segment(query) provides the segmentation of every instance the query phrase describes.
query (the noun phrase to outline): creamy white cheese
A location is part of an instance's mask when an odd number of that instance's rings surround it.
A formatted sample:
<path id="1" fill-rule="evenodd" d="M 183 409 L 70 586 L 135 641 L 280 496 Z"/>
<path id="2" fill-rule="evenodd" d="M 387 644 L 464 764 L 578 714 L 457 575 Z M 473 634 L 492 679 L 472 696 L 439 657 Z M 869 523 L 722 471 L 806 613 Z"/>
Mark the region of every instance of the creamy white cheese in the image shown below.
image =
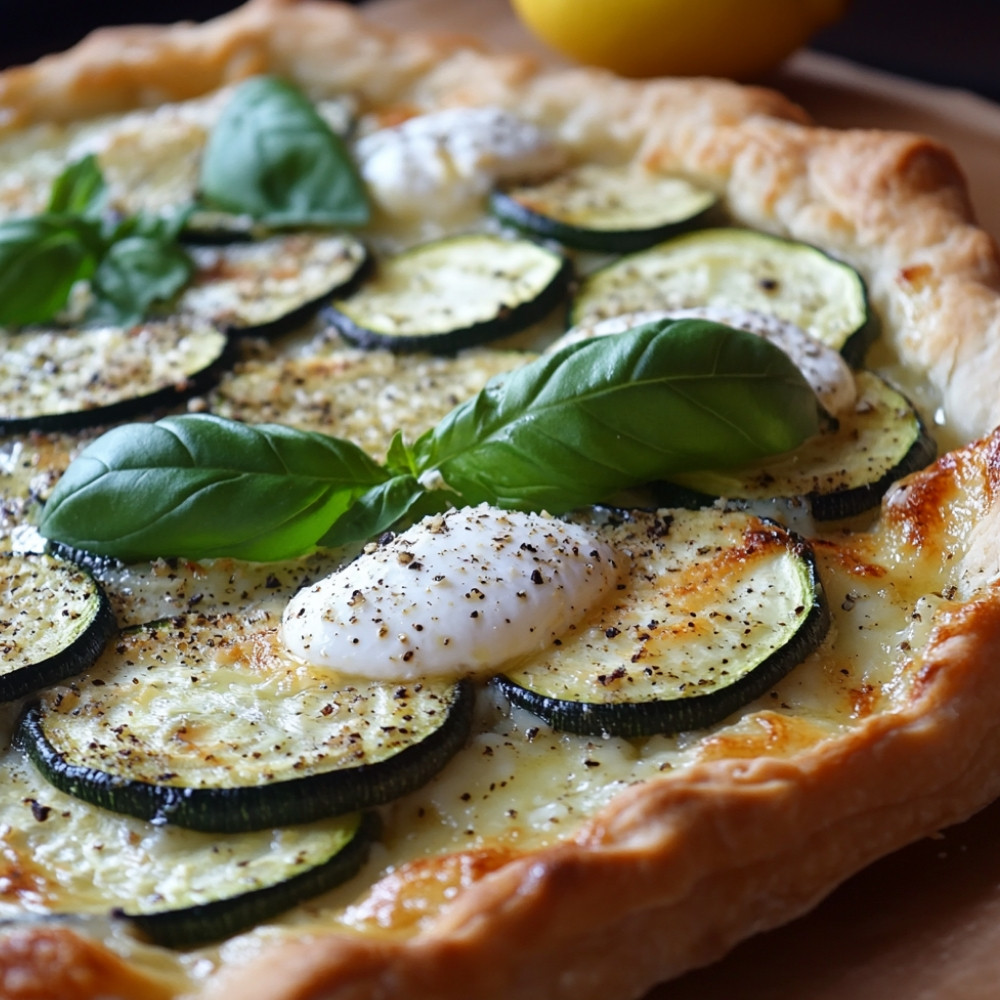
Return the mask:
<path id="1" fill-rule="evenodd" d="M 290 602 L 283 617 L 282 636 L 286 649 L 306 662 L 376 679 L 408 679 L 490 673 L 502 664 L 541 649 L 581 622 L 619 577 L 615 552 L 586 528 L 543 515 L 499 511 L 484 505 L 432 516 L 383 545 L 373 546 L 341 571 L 303 589 Z"/>
<path id="2" fill-rule="evenodd" d="M 479 207 L 482 198 L 500 179 L 540 176 L 561 168 L 566 158 L 545 131 L 502 109 L 488 108 L 454 108 L 422 115 L 363 137 L 357 142 L 356 153 L 362 175 L 375 202 L 388 216 L 406 219 L 447 218 Z"/>

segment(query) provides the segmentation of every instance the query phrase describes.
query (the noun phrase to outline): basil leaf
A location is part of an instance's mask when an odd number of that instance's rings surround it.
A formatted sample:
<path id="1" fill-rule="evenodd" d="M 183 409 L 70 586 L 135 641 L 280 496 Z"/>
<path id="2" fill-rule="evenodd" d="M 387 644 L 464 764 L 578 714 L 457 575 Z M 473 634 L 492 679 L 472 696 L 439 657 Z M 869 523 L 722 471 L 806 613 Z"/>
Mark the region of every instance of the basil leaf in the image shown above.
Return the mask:
<path id="1" fill-rule="evenodd" d="M 178 242 L 186 224 L 194 210 L 194 205 L 183 205 L 163 209 L 155 213 L 142 210 L 132 215 L 114 221 L 114 225 L 108 235 L 109 242 L 118 241 L 134 236 L 145 237 L 167 243 Z"/>
<path id="2" fill-rule="evenodd" d="M 334 523 L 331 529 L 319 541 L 320 545 L 334 547 L 378 536 L 408 515 L 421 515 L 443 509 L 447 505 L 440 502 L 441 494 L 428 494 L 413 476 L 399 475 L 376 486 L 364 493 L 347 512 Z M 433 496 L 433 500 L 428 505 L 427 500 Z"/>
<path id="3" fill-rule="evenodd" d="M 128 326 L 141 322 L 154 304 L 167 302 L 177 294 L 189 280 L 193 271 L 193 263 L 184 249 L 175 243 L 148 236 L 130 236 L 112 243 L 90 279 L 94 301 L 87 318 L 94 323 Z"/>
<path id="4" fill-rule="evenodd" d="M 366 491 L 386 478 L 386 473 L 355 444 L 278 425 L 248 425 L 208 415 L 168 417 L 156 423 L 121 425 L 94 441 L 70 465 L 45 506 L 39 527 L 44 536 L 83 550 L 131 561 L 179 555 L 195 559 L 226 556 L 262 561 L 290 558 L 310 551 L 329 528 Z"/>
<path id="5" fill-rule="evenodd" d="M 48 213 L 67 213 L 79 215 L 89 219 L 97 219 L 105 207 L 107 188 L 95 155 L 91 154 L 67 167 L 54 182 L 49 201 Z"/>
<path id="6" fill-rule="evenodd" d="M 385 464 L 388 471 L 395 475 L 417 475 L 417 469 L 414 455 L 411 448 L 407 446 L 400 431 L 394 434 L 387 451 Z"/>
<path id="7" fill-rule="evenodd" d="M 53 184 L 47 214 L 0 223 L 0 324 L 20 325 L 51 320 L 66 306 L 75 282 L 90 279 L 93 302 L 87 318 L 98 323 L 129 325 L 142 321 L 152 305 L 170 300 L 189 281 L 194 264 L 176 241 L 193 207 L 187 206 L 157 214 L 142 212 L 124 218 L 104 217 L 108 190 L 96 158 L 92 154 L 67 167 Z"/>
<path id="8" fill-rule="evenodd" d="M 801 373 L 782 351 L 752 334 L 702 320 L 665 321 L 639 326 L 623 334 L 583 341 L 491 381 L 475 398 L 457 408 L 410 448 L 397 433 L 385 469 L 350 442 L 276 425 L 247 425 L 211 416 L 190 415 L 119 427 L 95 441 L 70 465 L 43 510 L 41 534 L 79 549 L 129 560 L 175 555 L 199 558 L 228 555 L 256 560 L 288 559 L 320 545 L 334 546 L 377 534 L 401 520 L 444 508 L 452 499 L 524 509 L 563 510 L 604 499 L 616 491 L 685 470 L 733 466 L 793 448 L 819 429 L 819 403 Z"/>
<path id="9" fill-rule="evenodd" d="M 98 241 L 96 231 L 83 220 L 61 215 L 41 215 L 28 218 L 8 220 L 0 224 L 0 324 L 13 326 L 50 321 L 66 305 L 74 283 L 90 276 L 96 264 L 95 245 Z"/>
<path id="10" fill-rule="evenodd" d="M 364 185 L 343 141 L 333 132 L 302 93 L 285 81 L 272 77 L 253 77 L 240 86 L 224 109 L 207 142 L 201 166 L 200 193 L 212 207 L 237 214 L 246 214 L 271 226 L 316 225 L 364 225 L 369 219 L 369 207 Z"/>
<path id="11" fill-rule="evenodd" d="M 702 320 L 666 320 L 643 325 L 620 335 L 596 338 L 571 346 L 492 380 L 476 397 L 457 408 L 413 446 L 419 474 L 437 470 L 450 488 L 458 491 L 467 503 L 489 502 L 500 506 L 558 512 L 605 499 L 616 491 L 682 471 L 733 466 L 792 449 L 818 430 L 818 406 L 814 393 L 792 361 L 776 347 L 752 334 Z"/>

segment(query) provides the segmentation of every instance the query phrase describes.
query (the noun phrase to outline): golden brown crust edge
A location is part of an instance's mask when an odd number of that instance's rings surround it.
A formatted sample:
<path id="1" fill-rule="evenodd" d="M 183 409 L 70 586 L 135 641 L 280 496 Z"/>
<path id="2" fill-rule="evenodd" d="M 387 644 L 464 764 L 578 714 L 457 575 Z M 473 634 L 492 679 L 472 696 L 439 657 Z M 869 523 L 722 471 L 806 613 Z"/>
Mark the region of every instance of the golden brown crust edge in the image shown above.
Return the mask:
<path id="1" fill-rule="evenodd" d="M 999 706 L 986 674 L 1000 647 L 1000 600 L 992 593 L 993 565 L 977 570 L 981 594 L 939 626 L 919 697 L 899 713 L 871 718 L 847 735 L 785 761 L 720 761 L 624 794 L 573 842 L 515 861 L 468 890 L 430 931 L 406 942 L 325 938 L 280 944 L 244 969 L 231 969 L 209 987 L 210 995 L 276 998 L 486 997 L 559 999 L 637 995 L 650 984 L 717 957 L 743 937 L 804 912 L 842 878 L 895 847 L 968 815 L 1000 792 Z M 1000 257 L 993 239 L 975 228 L 959 171 L 948 151 L 922 137 L 866 132 L 832 132 L 804 126 L 804 115 L 776 94 L 708 81 L 624 82 L 586 71 L 538 75 L 527 59 L 490 57 L 453 43 L 390 36 L 365 25 L 353 11 L 326 4 L 257 0 L 211 25 L 101 31 L 71 53 L 0 76 L 0 127 L 65 115 L 69 118 L 189 96 L 259 71 L 291 72 L 310 89 L 349 88 L 375 104 L 502 103 L 546 123 L 583 149 L 603 137 L 642 157 L 705 177 L 721 191 L 739 221 L 821 244 L 859 266 L 894 336 L 894 347 L 935 382 L 959 436 L 972 437 L 1000 422 L 1000 402 L 991 398 L 1000 340 Z M 995 442 L 973 448 L 964 463 L 993 481 Z M 978 483 L 982 523 L 994 525 L 992 489 Z M 634 948 L 650 925 L 663 929 L 655 954 Z M 122 973 L 120 997 L 153 995 Z M 931 476 L 938 491 L 956 466 L 944 461 Z M 915 518 L 891 520 L 906 545 Z"/>
<path id="2" fill-rule="evenodd" d="M 526 56 L 486 54 L 475 40 L 445 35 L 402 34 L 378 28 L 347 5 L 321 0 L 251 0 L 233 12 L 203 23 L 100 28 L 70 50 L 0 73 L 0 132 L 46 121 L 64 122 L 196 96 L 256 73 L 273 72 L 288 76 L 311 93 L 350 92 L 374 105 L 408 101 L 430 105 L 497 102 L 506 104 L 541 73 L 536 60 Z M 669 94 L 680 86 L 685 98 L 705 88 L 707 97 L 698 101 L 693 113 L 735 123 L 750 114 L 767 114 L 805 121 L 804 112 L 774 91 L 717 81 L 674 81 L 662 89 Z M 617 81 L 627 87 L 627 100 L 618 111 L 636 117 L 635 96 L 650 92 L 644 87 Z M 591 90 L 590 73 L 574 74 Z M 648 107 L 651 99 L 640 95 L 639 104 Z M 616 101 L 626 92 L 616 91 Z M 609 83 L 615 78 L 600 74 Z"/>

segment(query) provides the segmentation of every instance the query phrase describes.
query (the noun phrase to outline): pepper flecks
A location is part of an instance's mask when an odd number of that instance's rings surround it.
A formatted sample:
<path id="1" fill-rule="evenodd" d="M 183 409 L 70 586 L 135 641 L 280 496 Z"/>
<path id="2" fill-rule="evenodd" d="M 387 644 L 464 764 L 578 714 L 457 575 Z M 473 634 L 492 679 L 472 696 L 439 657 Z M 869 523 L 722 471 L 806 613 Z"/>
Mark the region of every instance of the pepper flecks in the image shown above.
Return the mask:
<path id="1" fill-rule="evenodd" d="M 618 583 L 617 555 L 589 529 L 544 515 L 501 511 L 484 505 L 435 515 L 402 534 L 368 550 L 349 566 L 296 596 L 285 611 L 282 634 L 287 649 L 302 660 L 349 674 L 403 680 L 426 676 L 455 676 L 493 672 L 499 665 L 545 647 L 583 619 Z M 429 571 L 415 573 L 414 565 Z"/>

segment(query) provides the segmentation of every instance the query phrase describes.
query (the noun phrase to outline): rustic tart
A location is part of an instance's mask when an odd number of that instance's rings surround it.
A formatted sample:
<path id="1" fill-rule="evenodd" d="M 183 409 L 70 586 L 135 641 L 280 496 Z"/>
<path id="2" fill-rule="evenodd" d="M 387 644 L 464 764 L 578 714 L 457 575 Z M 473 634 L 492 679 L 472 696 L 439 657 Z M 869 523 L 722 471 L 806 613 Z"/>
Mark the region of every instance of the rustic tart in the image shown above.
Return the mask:
<path id="1" fill-rule="evenodd" d="M 256 0 L 205 25 L 100 30 L 69 52 L 0 74 L 0 223 L 8 233 L 49 213 L 79 236 L 100 212 L 109 247 L 151 238 L 182 277 L 154 295 L 90 271 L 72 271 L 53 322 L 7 307 L 0 429 L 0 530 L 4 552 L 3 786 L 0 802 L 0 995 L 5 997 L 484 998 L 627 998 L 720 956 L 742 939 L 797 917 L 874 859 L 969 816 L 1000 794 L 998 533 L 1000 258 L 992 237 L 976 227 L 960 170 L 948 150 L 919 135 L 819 129 L 778 93 L 714 80 L 625 81 L 593 70 L 540 71 L 526 58 L 485 54 L 466 42 L 381 32 L 338 3 Z M 380 492 L 296 548 L 270 529 L 216 550 L 213 537 L 247 518 L 238 489 L 198 543 L 168 480 L 102 495 L 104 529 L 75 514 L 76 497 L 120 460 L 120 441 L 197 445 L 211 431 L 230 452 L 349 456 L 359 482 Z M 445 437 L 565 390 L 577 416 L 582 385 L 636 393 L 642 360 L 667 350 L 704 377 L 704 348 L 712 343 L 711 374 L 744 409 L 726 423 L 724 450 L 767 415 L 771 451 L 708 467 L 648 464 L 599 493 L 613 454 L 667 422 L 655 409 L 601 411 L 579 440 L 619 420 L 596 458 L 548 426 L 556 451 L 517 435 L 489 477 L 461 462 Z M 439 676 L 454 625 L 431 656 L 403 624 L 387 676 L 357 680 L 341 651 L 379 643 L 349 631 L 320 642 L 330 599 L 358 609 L 385 580 L 465 573 L 474 543 L 509 560 L 456 599 L 484 603 L 529 550 L 538 587 L 577 566 L 557 605 L 538 604 L 540 643 L 504 631 Z M 276 106 L 332 136 L 354 164 L 342 201 L 369 210 L 333 220 L 246 210 L 202 164 L 248 133 L 250 110 Z M 510 472 L 535 447 L 552 481 L 524 501 Z M 691 422 L 689 399 L 672 410 L 697 457 L 710 432 Z M 140 522 L 158 494 L 164 499 L 153 544 Z M 781 387 L 741 395 L 747 370 Z M 266 495 L 277 508 L 293 488 L 277 474 Z M 442 477 L 462 508 L 441 504 Z"/>

